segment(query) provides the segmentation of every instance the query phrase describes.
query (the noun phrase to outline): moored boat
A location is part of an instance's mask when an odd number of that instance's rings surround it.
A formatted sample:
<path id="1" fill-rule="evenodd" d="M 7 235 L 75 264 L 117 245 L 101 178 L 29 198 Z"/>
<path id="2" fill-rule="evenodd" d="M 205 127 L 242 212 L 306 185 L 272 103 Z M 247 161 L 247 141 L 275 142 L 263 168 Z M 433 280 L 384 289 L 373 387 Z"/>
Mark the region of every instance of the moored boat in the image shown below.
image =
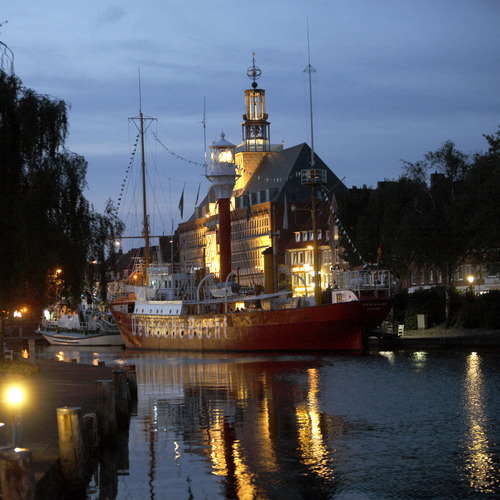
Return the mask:
<path id="1" fill-rule="evenodd" d="M 78 311 L 73 313 L 67 310 L 66 307 L 55 306 L 52 311 L 47 311 L 42 319 L 36 332 L 43 336 L 50 344 L 55 345 L 107 346 L 110 345 L 116 346 L 123 345 L 123 341 L 120 335 L 118 328 L 111 315 L 98 310 L 82 301 Z"/>
<path id="2" fill-rule="evenodd" d="M 183 282 L 179 279 L 182 273 L 176 273 L 176 282 L 183 285 L 176 289 L 163 287 L 135 286 L 115 283 L 109 290 L 110 309 L 116 321 L 126 347 L 135 349 L 225 351 L 330 351 L 363 349 L 363 338 L 384 320 L 390 312 L 393 302 L 390 292 L 390 280 L 387 271 L 377 272 L 351 272 L 339 274 L 337 283 L 351 283 L 351 288 L 333 289 L 331 293 L 332 303 L 328 304 L 314 305 L 313 297 L 295 297 L 288 291 L 266 294 L 229 294 L 221 299 L 219 286 L 215 297 L 210 293 L 212 275 L 196 284 L 195 277 L 185 273 Z M 166 268 L 165 277 L 170 272 Z M 160 274 L 155 273 L 156 280 Z"/>

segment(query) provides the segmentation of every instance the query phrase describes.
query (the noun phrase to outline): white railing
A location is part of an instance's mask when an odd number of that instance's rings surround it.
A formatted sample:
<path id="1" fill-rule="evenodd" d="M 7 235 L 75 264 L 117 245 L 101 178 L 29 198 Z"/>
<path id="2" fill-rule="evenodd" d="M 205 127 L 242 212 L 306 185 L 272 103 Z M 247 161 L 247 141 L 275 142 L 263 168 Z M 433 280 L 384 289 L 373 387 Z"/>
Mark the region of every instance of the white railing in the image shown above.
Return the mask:
<path id="1" fill-rule="evenodd" d="M 373 291 L 377 290 L 391 293 L 390 292 L 392 287 L 392 278 L 390 272 L 387 270 L 382 270 L 376 271 L 371 270 L 367 271 L 333 271 L 333 288 L 352 290 L 358 294 L 364 291 Z"/>

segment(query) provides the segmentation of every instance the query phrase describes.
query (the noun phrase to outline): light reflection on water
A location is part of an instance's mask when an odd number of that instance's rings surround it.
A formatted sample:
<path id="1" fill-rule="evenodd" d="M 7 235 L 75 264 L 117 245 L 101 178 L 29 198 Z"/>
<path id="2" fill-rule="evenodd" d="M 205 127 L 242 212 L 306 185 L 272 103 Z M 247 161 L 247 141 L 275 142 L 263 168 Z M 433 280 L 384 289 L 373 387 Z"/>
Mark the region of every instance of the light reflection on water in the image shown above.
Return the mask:
<path id="1" fill-rule="evenodd" d="M 140 354 L 125 352 L 118 355 L 119 363 L 136 365 L 139 395 L 137 414 L 131 418 L 128 443 L 128 475 L 118 475 L 116 499 L 170 498 L 313 499 L 332 498 L 394 499 L 405 498 L 478 498 L 500 495 L 500 474 L 498 470 L 500 431 L 498 426 L 500 413 L 498 355 L 431 352 L 387 352 L 356 356 L 275 356 Z M 99 498 L 99 483 L 89 489 L 88 498 Z"/>
<path id="2" fill-rule="evenodd" d="M 495 492 L 496 481 L 493 473 L 494 469 L 493 456 L 490 450 L 491 446 L 488 437 L 489 418 L 485 407 L 484 396 L 483 376 L 481 368 L 481 358 L 474 352 L 467 357 L 467 368 L 464 386 L 464 413 L 466 428 L 464 439 L 465 453 L 466 457 L 464 465 L 464 470 L 471 489 L 477 492 L 491 494 Z"/>

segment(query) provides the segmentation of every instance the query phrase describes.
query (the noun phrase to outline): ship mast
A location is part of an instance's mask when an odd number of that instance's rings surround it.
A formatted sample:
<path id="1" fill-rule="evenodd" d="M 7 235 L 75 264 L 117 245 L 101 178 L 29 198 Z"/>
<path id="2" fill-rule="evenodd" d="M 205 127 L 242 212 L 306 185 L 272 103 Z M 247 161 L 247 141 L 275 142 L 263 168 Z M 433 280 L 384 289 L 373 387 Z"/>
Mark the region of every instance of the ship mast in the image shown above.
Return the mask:
<path id="1" fill-rule="evenodd" d="M 308 65 L 304 70 L 309 76 L 310 115 L 311 141 L 311 148 L 310 169 L 301 170 L 301 184 L 310 186 L 312 191 L 312 208 L 311 212 L 313 231 L 313 254 L 314 276 L 314 289 L 315 305 L 321 305 L 321 284 L 320 263 L 318 243 L 317 213 L 316 206 L 316 188 L 326 182 L 326 170 L 322 169 L 315 169 L 314 146 L 313 121 L 312 90 L 312 73 L 316 71 L 310 63 L 309 30 L 307 25 L 308 51 Z"/>
<path id="2" fill-rule="evenodd" d="M 143 236 L 145 243 L 145 256 L 143 278 L 143 285 L 148 286 L 148 272 L 150 265 L 150 239 L 149 222 L 147 210 L 146 174 L 145 151 L 144 136 L 151 123 L 156 119 L 154 118 L 144 117 L 142 110 L 142 101 L 140 79 L 140 71 L 139 74 L 139 117 L 129 118 L 135 124 L 139 131 L 141 143 L 141 164 L 142 186 L 143 208 Z M 145 121 L 147 123 L 145 128 Z"/>

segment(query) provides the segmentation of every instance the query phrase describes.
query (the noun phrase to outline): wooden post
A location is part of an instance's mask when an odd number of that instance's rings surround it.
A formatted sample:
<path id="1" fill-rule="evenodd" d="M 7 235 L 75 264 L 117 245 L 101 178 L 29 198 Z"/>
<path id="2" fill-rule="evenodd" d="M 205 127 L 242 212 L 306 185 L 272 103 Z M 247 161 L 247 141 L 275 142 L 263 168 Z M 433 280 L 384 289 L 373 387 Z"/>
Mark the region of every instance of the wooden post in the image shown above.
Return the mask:
<path id="1" fill-rule="evenodd" d="M 2 496 L 2 500 L 35 500 L 35 485 L 32 455 L 31 450 L 22 448 L 4 448 L 0 450 L 0 480 Z"/>
<path id="2" fill-rule="evenodd" d="M 116 440 L 117 432 L 117 423 L 115 407 L 115 399 L 113 381 L 111 380 L 100 380 L 96 382 L 97 396 L 97 413 L 99 429 L 102 440 L 105 441 Z"/>
<path id="3" fill-rule="evenodd" d="M 57 409 L 57 417 L 59 437 L 59 444 L 61 467 L 65 482 L 65 489 L 73 492 L 84 491 L 86 486 L 84 478 L 85 474 L 85 458 L 83 448 L 83 443 L 80 426 L 80 415 L 81 409 L 78 407 L 63 407 Z"/>
<path id="4" fill-rule="evenodd" d="M 135 365 L 128 365 L 127 368 L 127 378 L 130 395 L 131 400 L 133 401 L 137 401 L 137 379 L 136 374 Z"/>
<path id="5" fill-rule="evenodd" d="M 31 339 L 28 340 L 29 357 L 29 361 L 33 363 L 35 363 L 36 357 L 36 349 L 35 340 Z"/>
<path id="6" fill-rule="evenodd" d="M 123 428 L 127 426 L 129 419 L 129 407 L 128 403 L 129 399 L 129 393 L 127 381 L 127 374 L 126 370 L 113 370 L 112 374 L 115 394 L 115 408 L 118 427 Z"/>

